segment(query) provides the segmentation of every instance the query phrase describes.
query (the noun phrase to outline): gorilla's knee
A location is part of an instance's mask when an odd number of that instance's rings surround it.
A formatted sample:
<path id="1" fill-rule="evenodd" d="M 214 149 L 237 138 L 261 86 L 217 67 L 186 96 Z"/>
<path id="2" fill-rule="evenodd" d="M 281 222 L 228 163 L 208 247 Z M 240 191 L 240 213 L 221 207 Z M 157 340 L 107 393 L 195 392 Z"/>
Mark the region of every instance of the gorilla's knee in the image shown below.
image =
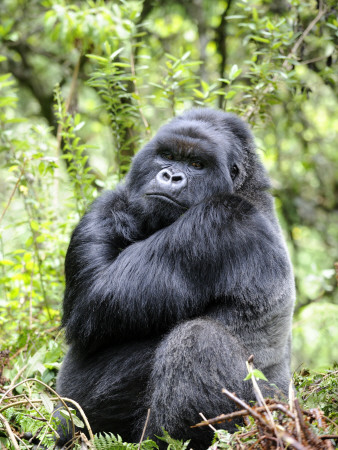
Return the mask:
<path id="1" fill-rule="evenodd" d="M 161 343 L 156 352 L 149 388 L 150 394 L 150 406 L 151 412 L 149 425 L 147 430 L 151 435 L 161 434 L 161 426 L 174 437 L 186 436 L 192 439 L 191 445 L 194 449 L 205 448 L 211 443 L 212 433 L 204 431 L 189 428 L 201 420 L 199 412 L 210 418 L 218 414 L 231 412 L 235 407 L 222 392 L 223 386 L 235 392 L 242 397 L 249 397 L 245 392 L 246 386 L 243 381 L 246 375 L 246 369 L 244 351 L 238 343 L 236 339 L 232 337 L 220 323 L 209 319 L 194 319 L 181 324 L 174 328 Z M 229 430 L 235 431 L 235 424 L 227 424 Z"/>

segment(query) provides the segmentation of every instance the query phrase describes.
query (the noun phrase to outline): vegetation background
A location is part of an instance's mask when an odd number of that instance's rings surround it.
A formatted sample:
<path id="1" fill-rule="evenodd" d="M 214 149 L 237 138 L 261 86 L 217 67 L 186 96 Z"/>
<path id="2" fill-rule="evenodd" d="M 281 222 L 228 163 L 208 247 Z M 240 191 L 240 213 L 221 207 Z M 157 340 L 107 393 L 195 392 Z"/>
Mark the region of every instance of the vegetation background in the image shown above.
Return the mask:
<path id="1" fill-rule="evenodd" d="M 33 376 L 52 387 L 65 348 L 60 327 L 60 308 L 64 286 L 64 259 L 71 232 L 86 208 L 103 189 L 112 189 L 123 178 L 136 151 L 171 117 L 193 106 L 210 106 L 237 113 L 252 125 L 260 154 L 271 175 L 277 210 L 294 265 L 297 293 L 293 333 L 293 368 L 306 367 L 319 371 L 333 366 L 338 360 L 338 303 L 334 265 L 337 260 L 338 215 L 337 148 L 338 115 L 337 106 L 337 48 L 338 34 L 337 5 L 335 0 L 158 0 L 130 1 L 2 0 L 0 4 L 0 349 L 6 369 L 4 375 L 15 382 Z"/>

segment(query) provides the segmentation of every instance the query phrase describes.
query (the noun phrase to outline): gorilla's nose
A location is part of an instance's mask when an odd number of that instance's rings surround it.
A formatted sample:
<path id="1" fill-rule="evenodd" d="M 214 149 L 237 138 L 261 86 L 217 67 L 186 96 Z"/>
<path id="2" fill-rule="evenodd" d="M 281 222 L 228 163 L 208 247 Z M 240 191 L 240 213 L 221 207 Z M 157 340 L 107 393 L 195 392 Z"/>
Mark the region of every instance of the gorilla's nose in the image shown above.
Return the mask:
<path id="1" fill-rule="evenodd" d="M 186 175 L 182 172 L 176 172 L 172 173 L 167 169 L 163 169 L 157 174 L 156 179 L 159 184 L 159 185 L 169 187 L 172 189 L 176 190 L 181 189 L 186 186 L 187 182 L 187 180 Z"/>

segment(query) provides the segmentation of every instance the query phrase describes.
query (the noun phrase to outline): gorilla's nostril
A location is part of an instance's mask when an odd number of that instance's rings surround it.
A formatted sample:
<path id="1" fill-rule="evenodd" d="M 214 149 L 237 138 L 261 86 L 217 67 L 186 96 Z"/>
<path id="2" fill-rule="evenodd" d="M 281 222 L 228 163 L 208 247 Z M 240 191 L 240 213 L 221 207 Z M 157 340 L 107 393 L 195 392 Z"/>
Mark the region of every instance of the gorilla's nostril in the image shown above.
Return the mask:
<path id="1" fill-rule="evenodd" d="M 183 188 L 187 183 L 187 179 L 184 173 L 182 172 L 177 172 L 172 173 L 172 171 L 166 169 L 162 169 L 156 176 L 156 182 L 157 182 L 159 186 L 165 187 L 167 189 L 174 190 L 176 191 Z"/>
<path id="2" fill-rule="evenodd" d="M 174 182 L 178 182 L 183 181 L 183 177 L 180 175 L 175 175 L 172 177 L 172 181 Z"/>

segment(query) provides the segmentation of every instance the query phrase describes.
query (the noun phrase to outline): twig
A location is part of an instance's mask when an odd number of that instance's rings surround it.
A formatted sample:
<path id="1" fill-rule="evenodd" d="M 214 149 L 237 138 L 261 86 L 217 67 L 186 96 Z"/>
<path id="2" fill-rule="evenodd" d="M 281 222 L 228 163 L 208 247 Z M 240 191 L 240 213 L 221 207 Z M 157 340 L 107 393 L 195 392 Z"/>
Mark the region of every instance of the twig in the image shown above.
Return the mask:
<path id="1" fill-rule="evenodd" d="M 265 435 L 264 433 L 264 435 L 259 437 L 248 449 L 248 450 L 252 450 L 254 449 L 256 445 L 265 440 L 272 440 L 278 442 L 278 439 L 275 437 L 269 435 Z"/>
<path id="2" fill-rule="evenodd" d="M 337 430 L 338 428 L 338 423 L 333 421 L 333 420 L 329 418 L 326 416 L 325 417 L 325 421 L 327 421 L 331 423 Z"/>
<path id="3" fill-rule="evenodd" d="M 1 215 L 0 220 L 0 225 L 11 203 L 19 184 L 23 175 L 24 175 L 26 163 L 26 160 L 24 160 L 23 165 L 21 169 L 20 174 L 14 187 L 7 203 Z"/>
<path id="4" fill-rule="evenodd" d="M 306 425 L 301 410 L 298 399 L 294 400 L 295 409 L 295 413 L 297 414 L 299 421 L 300 427 L 304 435 L 310 444 L 314 445 L 317 449 L 323 448 L 320 440 Z"/>
<path id="5" fill-rule="evenodd" d="M 27 201 L 24 196 L 24 204 L 27 215 L 29 219 L 29 225 L 31 232 L 33 240 L 33 244 L 35 252 L 35 256 L 37 259 L 38 271 L 40 282 L 41 289 L 43 298 L 47 312 L 49 320 L 53 319 L 52 318 L 50 310 L 50 306 L 47 294 L 45 287 L 43 273 L 42 268 L 43 262 L 39 252 L 39 246 L 37 240 L 37 232 L 33 229 L 32 224 L 33 215 L 31 213 L 30 208 Z"/>
<path id="6" fill-rule="evenodd" d="M 0 414 L 7 409 L 17 406 L 24 405 L 28 403 L 32 404 L 37 403 L 43 403 L 43 400 L 41 399 L 31 399 L 28 401 L 27 397 L 23 394 L 19 395 L 25 397 L 25 400 L 22 400 L 14 402 L 9 402 L 9 404 L 5 406 L 3 406 L 0 410 Z M 50 397 L 50 400 L 53 401 L 58 401 L 58 397 Z M 10 400 L 14 397 L 12 397 L 7 400 Z"/>
<path id="7" fill-rule="evenodd" d="M 291 66 L 288 59 L 295 55 L 299 47 L 309 33 L 316 24 L 322 17 L 326 13 L 327 9 L 326 6 L 323 6 L 322 0 L 320 0 L 320 4 L 319 9 L 317 16 L 313 19 L 298 39 L 292 48 L 284 62 L 283 61 L 282 67 L 289 70 Z M 256 102 L 256 105 L 254 105 L 250 108 L 248 110 L 243 116 L 247 122 L 251 117 L 259 108 Z M 271 84 L 265 87 L 262 92 L 261 97 L 268 93 L 271 89 Z M 277 73 L 272 77 L 271 83 L 276 82 L 278 75 Z"/>
<path id="8" fill-rule="evenodd" d="M 314 386 L 310 392 L 305 398 L 303 397 L 304 402 L 307 401 L 310 396 L 317 391 L 318 391 L 324 388 L 320 386 Z M 322 383 L 322 381 L 328 377 L 330 377 L 333 375 L 338 374 L 338 370 L 334 371 L 331 371 L 329 372 L 325 375 L 317 382 Z"/>
<path id="9" fill-rule="evenodd" d="M 26 351 L 28 347 L 26 342 L 26 344 L 23 347 L 19 348 L 13 355 L 9 357 L 9 361 L 15 360 L 18 355 L 23 351 Z"/>
<path id="10" fill-rule="evenodd" d="M 87 449 L 97 448 L 92 446 L 94 445 L 89 441 L 88 440 L 88 439 L 84 433 L 80 432 L 80 437 L 82 441 L 81 444 L 82 445 L 81 448 L 82 450 L 83 444 L 85 444 L 87 446 L 86 448 L 83 448 L 83 450 L 86 450 L 87 447 L 89 448 Z"/>
<path id="11" fill-rule="evenodd" d="M 81 50 L 79 58 L 73 72 L 71 84 L 69 93 L 65 102 L 65 113 L 67 113 L 75 91 L 81 62 L 82 57 Z M 59 152 L 61 146 L 62 134 L 62 125 L 61 120 L 58 125 L 57 134 L 57 157 Z"/>
<path id="12" fill-rule="evenodd" d="M 199 414 L 205 422 L 208 422 L 208 420 L 206 418 L 203 414 L 203 413 L 200 412 Z M 215 427 L 213 427 L 209 422 L 208 424 L 208 426 L 214 431 L 212 432 L 216 432 L 217 431 Z"/>
<path id="13" fill-rule="evenodd" d="M 143 113 L 142 106 L 140 100 L 140 96 L 137 85 L 136 80 L 136 75 L 135 64 L 132 44 L 131 46 L 130 59 L 130 63 L 131 73 L 133 77 L 134 91 L 135 95 L 136 94 L 139 112 L 143 123 L 145 127 L 147 135 L 150 136 L 150 126 L 146 118 Z"/>
<path id="14" fill-rule="evenodd" d="M 68 406 L 64 401 L 69 399 L 64 399 L 57 394 L 57 392 L 45 383 L 35 378 L 29 378 L 27 379 L 22 381 L 13 386 L 6 390 L 2 397 L 0 399 L 0 404 L 11 391 L 21 385 L 32 381 L 42 385 L 47 389 L 53 393 L 55 395 L 56 395 L 66 409 L 69 415 L 71 421 L 72 429 L 72 433 L 74 436 L 75 432 L 75 427 L 71 412 Z M 92 433 L 90 426 L 89 426 L 88 430 L 90 435 L 93 436 Z M 78 404 L 72 400 L 70 400 L 70 402 L 75 404 L 76 405 Z M 83 413 L 84 416 L 84 414 L 81 408 L 78 410 Z"/>
<path id="15" fill-rule="evenodd" d="M 79 404 L 75 401 L 71 399 L 64 397 L 60 397 L 60 401 L 61 399 L 62 403 L 67 402 L 73 404 L 78 410 L 81 415 L 84 422 L 87 428 L 90 439 L 92 441 L 94 440 L 94 436 L 88 420 L 83 410 Z"/>
<path id="16" fill-rule="evenodd" d="M 295 405 L 295 395 L 293 383 L 291 378 L 289 386 L 289 404 L 290 410 L 294 413 L 296 429 L 296 432 L 298 440 L 301 440 L 301 431 L 299 419 L 297 411 Z"/>
<path id="17" fill-rule="evenodd" d="M 20 450 L 20 448 L 18 444 L 15 436 L 10 426 L 10 425 L 6 419 L 1 413 L 0 415 L 0 420 L 4 426 L 8 434 L 8 436 L 15 450 Z"/>
<path id="18" fill-rule="evenodd" d="M 65 113 L 67 113 L 75 91 L 81 63 L 82 54 L 80 49 L 80 55 L 76 65 L 73 72 L 70 89 L 68 96 L 65 102 Z M 54 183 L 54 199 L 55 211 L 58 211 L 59 207 L 59 170 L 58 166 L 55 170 Z M 60 158 L 60 153 L 62 138 L 62 132 L 63 124 L 60 118 L 57 129 L 56 138 L 57 142 L 56 149 L 56 157 L 58 161 Z"/>
<path id="19" fill-rule="evenodd" d="M 309 450 L 307 449 L 309 448 L 304 446 L 300 443 L 292 436 L 283 429 L 278 433 L 278 437 L 288 444 L 290 444 L 297 450 Z"/>
<path id="20" fill-rule="evenodd" d="M 48 429 L 51 429 L 54 434 L 55 434 L 58 440 L 60 437 L 56 430 L 52 427 L 51 423 L 53 418 L 54 412 L 55 411 L 53 411 L 49 418 L 49 420 L 45 419 L 47 420 L 47 425 L 44 429 L 44 431 L 40 439 L 40 441 L 37 447 L 37 450 L 39 449 L 41 444 L 45 438 L 46 435 L 48 431 Z"/>
<path id="21" fill-rule="evenodd" d="M 275 432 L 278 439 L 282 439 L 286 443 L 291 444 L 297 450 L 306 450 L 306 448 L 288 433 L 282 426 L 274 424 L 273 426 L 265 420 L 263 416 L 259 415 L 256 411 L 243 401 L 227 390 L 228 389 L 223 388 L 222 391 L 224 393 L 232 400 L 240 406 L 248 411 L 253 418 L 256 419 L 258 428 L 260 425 L 264 428 L 267 428 L 271 432 Z M 322 448 L 319 438 L 316 443 L 318 449 Z M 310 442 L 314 443 L 313 436 L 311 440 Z M 305 428 L 305 424 L 303 419 L 304 427 Z M 306 431 L 310 434 L 309 430 Z"/>
<path id="22" fill-rule="evenodd" d="M 26 369 L 27 369 L 28 365 L 29 364 L 27 364 L 23 366 L 14 377 L 8 389 L 14 388 L 13 387 L 16 383 L 17 381 Z"/>
<path id="23" fill-rule="evenodd" d="M 288 58 L 293 55 L 297 53 L 298 49 L 306 37 L 310 32 L 312 29 L 321 18 L 327 11 L 327 9 L 325 5 L 324 7 L 322 0 L 320 0 L 319 5 L 319 10 L 317 15 L 310 23 L 301 35 L 292 48 L 291 52 L 289 53 Z M 288 61 L 287 63 L 287 59 L 283 64 L 283 67 L 287 67 Z"/>
<path id="24" fill-rule="evenodd" d="M 40 411 L 38 410 L 27 396 L 25 396 L 25 398 L 27 402 L 40 417 L 39 419 L 38 417 L 38 420 L 42 420 L 47 422 L 48 421 Z"/>
<path id="25" fill-rule="evenodd" d="M 37 439 L 40 433 L 43 428 L 43 426 L 42 426 L 37 429 L 37 430 L 28 441 L 30 443 L 31 443 L 36 439 Z"/>
<path id="26" fill-rule="evenodd" d="M 301 63 L 305 65 L 311 64 L 312 63 L 321 61 L 326 59 L 331 56 L 332 56 L 332 54 L 328 56 L 323 56 L 314 58 L 307 60 L 301 60 Z"/>
<path id="27" fill-rule="evenodd" d="M 257 381 L 254 375 L 253 370 L 253 355 L 251 355 L 246 362 L 246 364 L 247 370 L 249 375 L 251 375 L 251 379 L 253 386 L 254 392 L 257 402 L 259 406 L 264 406 L 266 407 L 263 396 L 258 386 Z"/>
<path id="28" fill-rule="evenodd" d="M 280 443 L 278 438 L 278 434 L 274 420 L 272 415 L 271 412 L 267 406 L 261 391 L 259 387 L 255 376 L 253 370 L 253 361 L 254 357 L 255 356 L 251 355 L 246 362 L 246 364 L 248 372 L 251 376 L 251 380 L 253 384 L 254 392 L 257 399 L 257 401 L 260 406 L 264 406 L 265 410 L 264 416 L 268 416 L 267 417 L 273 429 L 275 434 L 277 437 L 277 447 Z"/>
<path id="29" fill-rule="evenodd" d="M 247 410 L 250 415 L 258 421 L 265 427 L 267 427 L 271 430 L 271 425 L 266 422 L 257 412 L 242 400 L 240 399 L 225 388 L 222 388 L 222 393 L 226 394 L 228 398 L 229 398 L 244 409 Z"/>
<path id="30" fill-rule="evenodd" d="M 227 414 L 222 414 L 214 418 L 206 420 L 195 425 L 191 426 L 191 428 L 199 427 L 209 425 L 221 423 L 236 418 L 246 416 L 251 414 L 245 409 L 237 411 Z M 269 410 L 279 410 L 291 418 L 295 420 L 295 415 L 289 411 L 287 409 L 284 405 L 280 404 L 275 404 L 273 405 L 269 405 Z M 266 410 L 265 406 L 261 406 L 254 409 L 257 413 L 265 412 Z"/>
<path id="31" fill-rule="evenodd" d="M 36 255 L 34 255 L 34 259 L 30 277 L 30 281 L 29 300 L 29 328 L 31 331 L 33 324 L 33 284 L 34 272 L 34 268 L 36 261 L 35 262 Z"/>
<path id="32" fill-rule="evenodd" d="M 150 415 L 150 413 L 151 409 L 149 408 L 147 412 L 147 415 L 145 423 L 143 429 L 141 437 L 139 442 L 138 449 L 139 450 L 140 450 L 142 441 L 143 441 L 145 434 L 149 419 Z"/>

